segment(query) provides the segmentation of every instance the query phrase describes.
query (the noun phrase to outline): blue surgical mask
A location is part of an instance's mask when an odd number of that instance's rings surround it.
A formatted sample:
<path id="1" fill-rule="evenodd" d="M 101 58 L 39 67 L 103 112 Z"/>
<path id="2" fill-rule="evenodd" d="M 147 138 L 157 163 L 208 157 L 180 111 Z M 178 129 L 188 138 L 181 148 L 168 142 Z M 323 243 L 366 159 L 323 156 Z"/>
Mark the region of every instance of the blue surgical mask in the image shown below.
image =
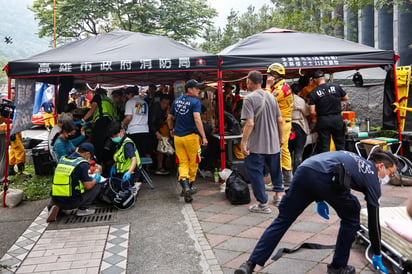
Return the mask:
<path id="1" fill-rule="evenodd" d="M 122 139 L 120 136 L 115 137 L 110 139 L 115 143 L 120 143 Z"/>

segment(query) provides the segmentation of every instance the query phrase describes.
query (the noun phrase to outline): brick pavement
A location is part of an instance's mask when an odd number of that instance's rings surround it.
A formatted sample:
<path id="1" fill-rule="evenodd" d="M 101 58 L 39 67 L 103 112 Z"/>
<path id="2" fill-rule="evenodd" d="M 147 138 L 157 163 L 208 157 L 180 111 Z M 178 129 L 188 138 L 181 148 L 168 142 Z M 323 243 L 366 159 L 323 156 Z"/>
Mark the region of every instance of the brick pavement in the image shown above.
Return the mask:
<path id="1" fill-rule="evenodd" d="M 7 269 L 1 269 L 1 273 L 126 273 L 129 242 L 130 224 L 111 224 L 93 227 L 51 230 L 46 230 L 47 226 L 45 220 L 48 212 L 44 209 L 36 219 L 3 257 L 0 261 L 0 265 L 7 266 Z M 206 266 L 203 272 L 213 274 L 230 273 L 247 259 L 261 234 L 278 214 L 277 208 L 271 204 L 272 214 L 249 213 L 248 209 L 249 205 L 231 205 L 220 190 L 220 185 L 207 180 L 200 179 L 197 185 L 199 190 L 192 204 L 185 204 L 182 213 L 188 221 L 187 237 L 194 238 L 194 243 L 201 252 L 202 261 Z M 330 245 L 335 243 L 340 220 L 331 208 L 330 220 L 325 220 L 317 215 L 315 204 L 311 204 L 285 234 L 277 248 L 285 247 L 292 248 L 303 242 L 311 242 Z M 292 254 L 286 254 L 276 262 L 270 261 L 263 267 L 255 268 L 260 273 L 326 273 L 326 264 L 332 260 L 333 250 L 301 250 Z M 408 194 L 411 189 L 384 185 L 381 206 L 405 206 Z M 358 273 L 366 274 L 374 272 L 364 256 L 365 247 L 354 243 L 349 263 L 355 266 Z M 364 207 L 363 195 L 355 192 Z M 256 202 L 251 192 L 252 203 Z M 176 187 L 176 196 L 180 191 Z M 177 203 L 184 203 L 181 198 Z"/>
<path id="2" fill-rule="evenodd" d="M 198 192 L 195 196 L 192 205 L 205 235 L 224 273 L 230 273 L 248 258 L 257 241 L 267 227 L 278 214 L 278 209 L 272 204 L 272 214 L 265 214 L 249 213 L 248 208 L 251 204 L 256 202 L 251 191 L 252 202 L 248 205 L 231 205 L 223 193 L 219 191 L 219 184 L 204 180 L 198 183 Z M 283 247 L 292 248 L 304 242 L 311 242 L 334 246 L 339 227 L 339 218 L 331 207 L 330 220 L 325 220 L 316 213 L 316 206 L 314 202 L 298 218 L 284 236 L 275 251 Z M 276 262 L 269 260 L 263 268 L 258 266 L 255 270 L 261 273 L 326 273 L 326 265 L 331 262 L 334 250 L 307 250 L 303 249 L 293 254 L 286 254 Z M 411 188 L 404 188 L 387 185 L 383 185 L 382 190 L 381 206 L 405 206 L 408 194 Z M 357 273 L 365 274 L 374 272 L 371 266 L 364 256 L 365 247 L 355 242 L 352 247 L 349 263 L 355 266 Z M 362 205 L 366 205 L 363 198 L 363 194 L 355 192 Z"/>

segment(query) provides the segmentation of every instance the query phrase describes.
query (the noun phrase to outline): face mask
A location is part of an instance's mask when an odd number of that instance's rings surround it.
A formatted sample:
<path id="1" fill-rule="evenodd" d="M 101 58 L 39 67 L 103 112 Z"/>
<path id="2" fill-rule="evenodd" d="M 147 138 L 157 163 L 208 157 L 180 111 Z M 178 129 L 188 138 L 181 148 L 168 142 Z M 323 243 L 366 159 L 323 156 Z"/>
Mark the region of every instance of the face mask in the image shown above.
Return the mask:
<path id="1" fill-rule="evenodd" d="M 385 184 L 389 183 L 390 179 L 388 175 L 386 173 L 386 169 L 384 166 L 384 171 L 385 175 L 384 178 L 381 179 L 380 177 L 379 180 L 381 184 Z"/>
<path id="2" fill-rule="evenodd" d="M 120 143 L 122 139 L 120 136 L 115 137 L 110 139 L 115 143 Z"/>

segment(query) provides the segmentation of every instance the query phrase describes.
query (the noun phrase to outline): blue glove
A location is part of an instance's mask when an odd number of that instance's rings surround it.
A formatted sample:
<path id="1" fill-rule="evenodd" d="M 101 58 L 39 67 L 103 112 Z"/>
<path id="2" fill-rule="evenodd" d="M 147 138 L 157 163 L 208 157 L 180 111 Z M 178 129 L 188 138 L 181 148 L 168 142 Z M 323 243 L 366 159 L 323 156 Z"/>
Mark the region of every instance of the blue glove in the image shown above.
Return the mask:
<path id="1" fill-rule="evenodd" d="M 91 126 L 91 122 L 85 122 L 83 125 L 84 128 L 89 128 Z"/>
<path id="2" fill-rule="evenodd" d="M 131 177 L 131 174 L 129 172 L 125 172 L 123 176 L 122 181 L 123 182 L 129 181 Z"/>
<path id="3" fill-rule="evenodd" d="M 326 202 L 322 201 L 321 202 L 317 202 L 317 211 L 319 215 L 325 219 L 329 220 L 329 208 Z"/>
<path id="4" fill-rule="evenodd" d="M 83 123 L 83 121 L 81 120 L 77 120 L 79 121 L 74 121 L 75 126 L 76 125 L 79 125 Z"/>
<path id="5" fill-rule="evenodd" d="M 116 174 L 117 173 L 116 170 L 115 166 L 113 165 L 111 168 L 109 173 L 110 177 L 114 177 Z"/>
<path id="6" fill-rule="evenodd" d="M 96 179 L 96 184 L 98 184 L 101 180 L 101 175 L 99 174 L 95 174 L 91 177 L 94 179 Z"/>
<path id="7" fill-rule="evenodd" d="M 383 265 L 382 260 L 382 255 L 376 255 L 374 254 L 372 258 L 373 266 L 375 269 L 381 271 L 383 273 L 389 274 L 388 273 L 387 268 Z"/>

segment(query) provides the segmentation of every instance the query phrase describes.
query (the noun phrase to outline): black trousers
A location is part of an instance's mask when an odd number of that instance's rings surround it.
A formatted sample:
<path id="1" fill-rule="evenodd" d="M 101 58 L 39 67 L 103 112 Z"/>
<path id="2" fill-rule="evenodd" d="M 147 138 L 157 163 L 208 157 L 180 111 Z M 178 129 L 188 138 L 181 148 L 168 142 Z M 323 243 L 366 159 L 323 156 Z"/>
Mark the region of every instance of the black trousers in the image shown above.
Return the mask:
<path id="1" fill-rule="evenodd" d="M 297 218 L 312 202 L 324 200 L 334 209 L 341 220 L 337 238 L 335 252 L 332 263 L 337 267 L 342 267 L 347 265 L 350 253 L 350 249 L 360 224 L 360 211 L 361 207 L 357 198 L 349 192 L 337 192 L 331 184 L 332 175 L 319 172 L 311 168 L 301 166 L 297 170 L 294 176 L 290 187 L 286 194 L 282 199 L 279 205 L 279 214 L 276 219 L 272 222 L 262 235 L 250 256 L 249 260 L 261 266 L 263 266 L 272 254 L 281 239 L 288 229 Z"/>
<path id="2" fill-rule="evenodd" d="M 92 131 L 91 142 L 94 146 L 95 150 L 95 157 L 97 158 L 97 162 L 100 163 L 105 163 L 108 159 L 111 156 L 105 157 L 104 149 L 106 140 L 108 137 L 107 133 L 107 129 L 111 121 L 108 117 L 103 117 L 99 119 L 98 119 L 94 125 L 94 127 Z"/>
<path id="3" fill-rule="evenodd" d="M 318 134 L 317 151 L 319 153 L 330 151 L 330 137 L 332 136 L 335 146 L 336 150 L 344 150 L 345 148 L 344 125 L 343 118 L 341 114 L 331 114 L 333 115 L 318 116 L 317 125 Z"/>
<path id="4" fill-rule="evenodd" d="M 291 152 L 292 160 L 293 172 L 295 172 L 298 166 L 299 166 L 303 159 L 304 147 L 306 142 L 307 136 L 305 132 L 303 130 L 298 124 L 294 123 L 292 123 L 292 128 L 295 133 L 295 137 L 293 140 L 289 140 L 289 145 L 288 143 L 290 154 Z"/>

